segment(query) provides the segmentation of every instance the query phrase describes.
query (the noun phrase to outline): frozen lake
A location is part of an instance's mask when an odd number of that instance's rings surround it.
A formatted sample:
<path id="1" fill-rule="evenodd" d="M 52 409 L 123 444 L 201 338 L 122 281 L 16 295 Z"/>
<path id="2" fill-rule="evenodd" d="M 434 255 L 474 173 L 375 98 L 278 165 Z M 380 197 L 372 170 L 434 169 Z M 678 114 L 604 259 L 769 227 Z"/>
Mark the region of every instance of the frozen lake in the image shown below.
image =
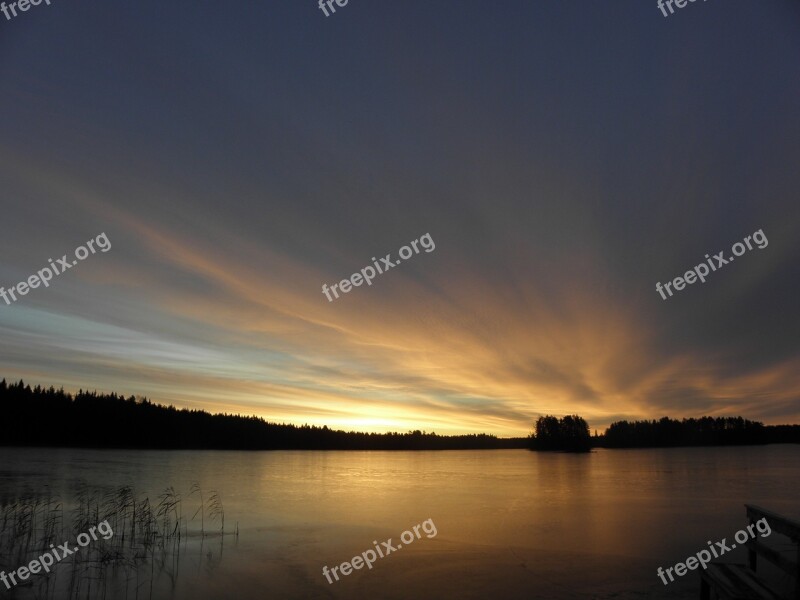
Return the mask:
<path id="1" fill-rule="evenodd" d="M 199 505 L 199 494 L 189 494 L 195 482 L 207 497 L 217 491 L 224 506 L 226 533 L 232 533 L 238 522 L 239 536 L 184 536 L 179 553 L 166 563 L 138 565 L 135 579 L 129 571 L 109 571 L 101 587 L 81 585 L 81 596 L 116 598 L 398 598 L 694 598 L 700 593 L 696 570 L 665 587 L 656 576 L 657 566 L 668 567 L 706 547 L 707 540 L 729 538 L 746 524 L 743 504 L 747 501 L 795 518 L 800 516 L 800 453 L 797 446 L 775 445 L 763 447 L 599 450 L 588 455 L 533 453 L 523 450 L 412 452 L 300 452 L 143 451 L 0 448 L 0 499 L 5 503 L 23 496 L 51 494 L 61 499 L 68 513 L 82 489 L 108 493 L 126 485 L 155 504 L 165 488 L 171 487 L 182 496 L 181 513 L 190 530 L 199 528 L 199 518 L 189 521 Z M 437 535 L 421 538 L 329 585 L 321 570 L 339 565 L 389 539 L 397 546 L 402 532 L 431 518 Z M 69 576 L 58 572 L 55 577 L 38 575 L 12 591 L 13 597 L 59 597 Z M 205 511 L 205 530 L 220 529 Z M 21 565 L 2 564 L 6 572 Z M 737 549 L 729 558 L 741 559 Z"/>

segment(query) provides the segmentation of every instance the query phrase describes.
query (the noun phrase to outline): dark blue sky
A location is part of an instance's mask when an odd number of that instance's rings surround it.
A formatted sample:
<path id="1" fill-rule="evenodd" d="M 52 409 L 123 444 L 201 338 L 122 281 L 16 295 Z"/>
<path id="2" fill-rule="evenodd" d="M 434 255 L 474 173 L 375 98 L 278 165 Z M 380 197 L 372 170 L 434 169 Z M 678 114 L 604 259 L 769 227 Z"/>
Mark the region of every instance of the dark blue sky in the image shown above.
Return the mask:
<path id="1" fill-rule="evenodd" d="M 664 19 L 654 0 L 591 2 L 368 2 L 352 0 L 327 19 L 312 0 L 287 3 L 84 2 L 53 0 L 7 21 L 0 14 L 0 285 L 8 288 L 104 231 L 113 246 L 9 306 L 0 300 L 0 374 L 14 379 L 140 394 L 177 405 L 258 414 L 271 419 L 374 430 L 419 428 L 524 435 L 537 414 L 579 412 L 595 427 L 617 418 L 740 414 L 773 423 L 800 419 L 798 284 L 800 160 L 800 3 L 793 1 L 711 0 L 690 4 Z M 437 246 L 330 304 L 319 291 L 428 232 Z M 770 242 L 664 301 L 654 288 L 761 229 Z"/>

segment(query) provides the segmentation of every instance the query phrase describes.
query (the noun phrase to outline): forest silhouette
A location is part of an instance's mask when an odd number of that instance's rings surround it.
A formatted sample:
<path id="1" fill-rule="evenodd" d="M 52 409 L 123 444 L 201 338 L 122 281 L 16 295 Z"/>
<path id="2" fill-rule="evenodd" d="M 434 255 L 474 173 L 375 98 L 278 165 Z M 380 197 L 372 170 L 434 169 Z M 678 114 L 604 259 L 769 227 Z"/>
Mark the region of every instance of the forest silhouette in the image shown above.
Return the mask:
<path id="1" fill-rule="evenodd" d="M 32 389 L 22 381 L 9 385 L 4 378 L 0 385 L 0 446 L 52 446 L 105 448 L 274 450 L 278 449 L 343 450 L 420 450 L 524 448 L 527 442 L 525 438 L 500 439 L 493 435 L 479 434 L 444 436 L 420 431 L 381 434 L 332 430 L 327 427 L 270 423 L 261 418 L 226 414 L 211 414 L 201 410 L 178 409 L 153 403 L 147 399 L 80 391 L 73 396 L 62 389 L 36 387 Z"/>
<path id="2" fill-rule="evenodd" d="M 727 417 L 674 420 L 665 417 L 657 421 L 612 422 L 603 435 L 590 436 L 587 422 L 576 414 L 559 419 L 552 416 L 540 416 L 530 437 L 502 438 L 486 434 L 445 436 L 420 431 L 381 433 L 347 432 L 324 427 L 272 423 L 255 416 L 217 414 L 156 404 L 146 398 L 84 391 L 71 394 L 62 389 L 31 387 L 22 381 L 8 384 L 4 378 L 0 384 L 0 445 L 103 448 L 272 450 L 283 449 L 334 450 L 431 450 L 529 448 L 533 450 L 586 452 L 595 447 L 617 448 L 800 443 L 800 425 L 767 426 L 738 417 Z"/>
<path id="3" fill-rule="evenodd" d="M 800 425 L 788 425 L 766 426 L 762 423 L 737 417 L 707 417 L 676 420 L 664 417 L 659 420 L 645 421 L 620 421 L 611 424 L 597 444 L 609 448 L 696 446 L 751 445 L 773 443 L 800 443 Z"/>

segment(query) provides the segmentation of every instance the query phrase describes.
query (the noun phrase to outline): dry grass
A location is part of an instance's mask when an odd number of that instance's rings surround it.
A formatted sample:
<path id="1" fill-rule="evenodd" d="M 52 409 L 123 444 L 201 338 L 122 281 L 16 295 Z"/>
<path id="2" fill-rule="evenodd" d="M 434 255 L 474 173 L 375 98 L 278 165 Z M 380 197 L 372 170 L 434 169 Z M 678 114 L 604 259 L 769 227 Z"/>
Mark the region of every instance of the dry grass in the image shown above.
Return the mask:
<path id="1" fill-rule="evenodd" d="M 198 484 L 193 484 L 189 495 L 199 497 L 199 504 L 192 518 L 188 520 L 183 513 L 183 498 L 173 487 L 166 488 L 154 506 L 147 496 L 138 496 L 131 486 L 102 490 L 84 487 L 79 489 L 72 509 L 66 511 L 61 500 L 50 495 L 26 495 L 18 497 L 0 497 L 0 569 L 10 573 L 68 540 L 73 548 L 77 536 L 106 520 L 115 534 L 107 540 L 101 537 L 54 565 L 49 574 L 39 573 L 7 592 L 11 597 L 88 599 L 113 597 L 138 598 L 152 597 L 155 579 L 162 576 L 174 585 L 180 565 L 181 553 L 186 553 L 189 538 L 218 537 L 221 545 L 224 538 L 224 512 L 219 493 L 211 491 L 206 500 Z M 206 515 L 215 526 L 214 530 L 206 531 Z M 232 535 L 238 536 L 238 528 Z"/>

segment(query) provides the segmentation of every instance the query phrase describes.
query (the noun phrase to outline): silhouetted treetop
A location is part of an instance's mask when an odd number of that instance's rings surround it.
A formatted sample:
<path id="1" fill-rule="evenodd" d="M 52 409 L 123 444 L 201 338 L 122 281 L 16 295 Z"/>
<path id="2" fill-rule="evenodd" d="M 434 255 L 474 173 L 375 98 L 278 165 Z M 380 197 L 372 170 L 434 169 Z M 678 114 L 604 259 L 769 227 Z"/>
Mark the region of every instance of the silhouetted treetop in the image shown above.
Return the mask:
<path id="1" fill-rule="evenodd" d="M 535 429 L 530 439 L 530 449 L 548 451 L 552 450 L 574 452 L 589 452 L 591 448 L 589 428 L 587 422 L 579 416 L 571 415 L 558 419 L 552 415 L 540 416 L 535 425 Z"/>

